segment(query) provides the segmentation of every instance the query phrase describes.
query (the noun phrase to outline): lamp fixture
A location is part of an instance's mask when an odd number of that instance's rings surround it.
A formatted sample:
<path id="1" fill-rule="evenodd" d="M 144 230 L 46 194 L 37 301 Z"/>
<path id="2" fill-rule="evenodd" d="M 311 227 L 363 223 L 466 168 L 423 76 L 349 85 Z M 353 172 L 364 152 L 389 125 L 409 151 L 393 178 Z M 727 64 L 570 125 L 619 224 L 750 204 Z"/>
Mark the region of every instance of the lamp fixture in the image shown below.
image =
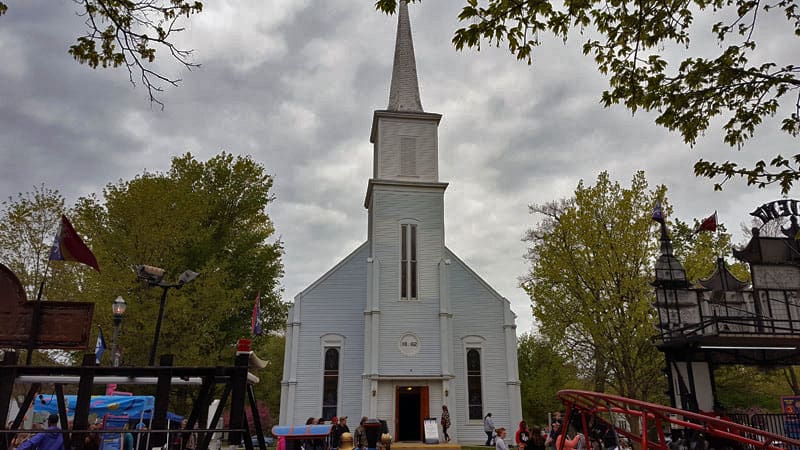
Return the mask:
<path id="1" fill-rule="evenodd" d="M 127 305 L 125 300 L 119 295 L 112 303 L 112 312 L 115 318 L 123 316 L 126 310 Z"/>

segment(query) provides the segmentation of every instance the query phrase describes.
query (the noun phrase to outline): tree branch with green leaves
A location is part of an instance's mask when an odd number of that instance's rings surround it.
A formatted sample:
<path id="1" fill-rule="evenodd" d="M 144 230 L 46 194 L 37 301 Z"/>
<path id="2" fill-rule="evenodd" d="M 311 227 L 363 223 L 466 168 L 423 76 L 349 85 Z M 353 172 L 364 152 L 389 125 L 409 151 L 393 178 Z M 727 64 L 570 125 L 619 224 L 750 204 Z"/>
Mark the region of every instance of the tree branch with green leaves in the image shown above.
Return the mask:
<path id="1" fill-rule="evenodd" d="M 605 107 L 620 103 L 634 113 L 640 109 L 657 112 L 656 123 L 680 134 L 685 142 L 692 145 L 719 119 L 722 124 L 723 142 L 740 149 L 754 135 L 765 119 L 776 116 L 781 120 L 780 129 L 796 139 L 800 133 L 800 67 L 793 60 L 777 61 L 766 45 L 759 49 L 756 30 L 768 19 L 771 26 L 784 19 L 791 33 L 780 45 L 797 48 L 800 34 L 800 13 L 797 0 L 629 0 L 611 2 L 606 0 L 567 0 L 560 2 L 545 0 L 466 0 L 457 18 L 466 25 L 456 30 L 452 42 L 459 51 L 469 47 L 480 51 L 482 43 L 504 47 L 519 60 L 532 64 L 535 60 L 534 49 L 542 43 L 541 35 L 547 33 L 566 41 L 574 31 L 591 36 L 583 43 L 583 54 L 592 57 L 599 71 L 608 76 L 609 86 L 600 97 Z M 785 195 L 800 178 L 799 152 L 788 159 L 778 156 L 769 162 L 762 160 L 751 168 L 729 161 L 719 162 L 697 161 L 695 175 L 723 181 L 714 184 L 717 190 L 730 178 L 742 178 L 760 188 L 776 183 Z M 398 0 L 377 0 L 376 7 L 383 12 L 394 12 Z M 670 45 L 690 56 L 669 60 L 662 55 Z M 709 51 L 696 45 L 705 36 L 716 41 L 717 49 Z M 707 17 L 720 17 L 706 30 L 698 29 Z"/>
<path id="2" fill-rule="evenodd" d="M 164 51 L 182 67 L 190 70 L 200 65 L 191 60 L 192 50 L 181 48 L 174 43 L 174 35 L 184 30 L 180 23 L 203 10 L 203 2 L 188 0 L 74 0 L 79 9 L 78 14 L 85 18 L 85 33 L 77 38 L 77 42 L 69 47 L 69 52 L 78 63 L 85 64 L 94 69 L 126 67 L 130 82 L 136 86 L 138 80 L 147 89 L 149 100 L 163 108 L 164 104 L 158 97 L 166 85 L 177 86 L 182 79 L 166 75 L 154 67 L 158 51 Z M 7 12 L 7 5 L 0 2 L 0 16 Z"/>

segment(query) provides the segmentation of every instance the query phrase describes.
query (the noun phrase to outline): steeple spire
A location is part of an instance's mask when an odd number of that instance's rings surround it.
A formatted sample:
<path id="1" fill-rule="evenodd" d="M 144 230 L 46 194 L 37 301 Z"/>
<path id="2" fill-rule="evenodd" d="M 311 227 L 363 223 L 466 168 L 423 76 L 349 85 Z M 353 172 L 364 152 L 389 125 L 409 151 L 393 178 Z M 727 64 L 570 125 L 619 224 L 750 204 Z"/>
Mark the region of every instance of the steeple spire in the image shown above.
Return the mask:
<path id="1" fill-rule="evenodd" d="M 399 0 L 398 7 L 398 22 L 395 51 L 388 109 L 390 111 L 417 112 L 423 112 L 420 98 L 415 59 L 407 2 L 406 0 Z"/>

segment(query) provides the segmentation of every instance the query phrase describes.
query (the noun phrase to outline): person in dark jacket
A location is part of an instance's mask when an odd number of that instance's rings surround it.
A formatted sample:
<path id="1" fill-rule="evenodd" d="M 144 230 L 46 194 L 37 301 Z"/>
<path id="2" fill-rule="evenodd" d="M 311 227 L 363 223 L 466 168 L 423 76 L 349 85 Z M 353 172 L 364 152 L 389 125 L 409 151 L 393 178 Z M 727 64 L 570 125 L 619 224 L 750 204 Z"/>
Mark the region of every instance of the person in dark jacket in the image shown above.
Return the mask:
<path id="1" fill-rule="evenodd" d="M 48 432 L 44 433 L 39 433 L 32 438 L 26 441 L 19 446 L 16 450 L 64 450 L 63 437 L 61 433 L 53 432 Z M 48 431 L 61 431 L 57 424 L 58 424 L 59 419 L 57 415 L 52 414 L 47 418 Z"/>

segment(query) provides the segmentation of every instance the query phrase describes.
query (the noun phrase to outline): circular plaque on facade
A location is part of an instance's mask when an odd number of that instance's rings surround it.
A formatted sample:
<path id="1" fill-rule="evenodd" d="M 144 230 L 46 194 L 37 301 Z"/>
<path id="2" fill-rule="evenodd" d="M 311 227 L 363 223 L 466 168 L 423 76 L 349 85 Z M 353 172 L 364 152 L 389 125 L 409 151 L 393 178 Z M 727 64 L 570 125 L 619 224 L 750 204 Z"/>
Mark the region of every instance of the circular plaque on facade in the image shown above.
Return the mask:
<path id="1" fill-rule="evenodd" d="M 399 348 L 402 354 L 409 356 L 415 355 L 419 352 L 420 346 L 419 338 L 415 335 L 411 333 L 405 333 L 400 339 L 399 344 Z"/>

